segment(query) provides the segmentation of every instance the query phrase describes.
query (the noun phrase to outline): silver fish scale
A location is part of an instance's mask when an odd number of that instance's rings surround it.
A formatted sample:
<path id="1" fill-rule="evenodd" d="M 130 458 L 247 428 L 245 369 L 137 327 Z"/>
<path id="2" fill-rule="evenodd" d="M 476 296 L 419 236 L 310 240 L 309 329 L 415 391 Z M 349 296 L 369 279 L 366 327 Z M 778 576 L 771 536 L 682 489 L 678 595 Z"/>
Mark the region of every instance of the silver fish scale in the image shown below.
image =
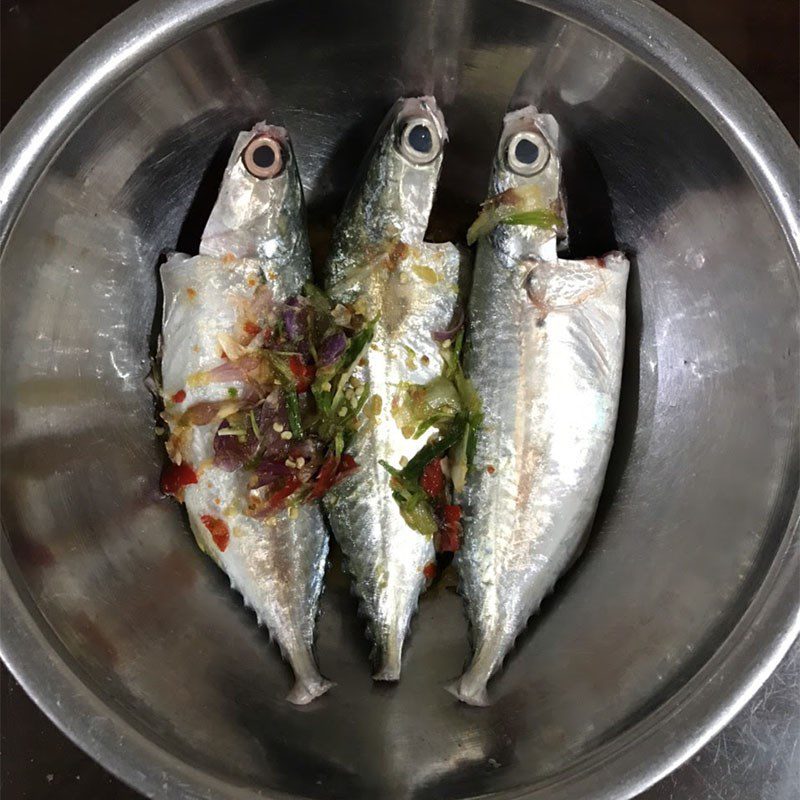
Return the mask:
<path id="1" fill-rule="evenodd" d="M 252 131 L 240 134 L 227 169 L 218 200 L 203 236 L 200 257 L 174 256 L 161 269 L 164 303 L 162 372 L 166 397 L 185 390 L 185 400 L 172 406 L 177 415 L 198 402 L 226 399 L 229 388 L 244 389 L 239 383 L 196 384 L 188 380 L 193 373 L 213 368 L 221 362 L 217 335 L 234 331 L 236 306 L 253 294 L 253 287 L 264 278 L 277 302 L 298 291 L 311 274 L 310 252 L 305 231 L 302 191 L 285 130 L 259 124 Z M 193 428 L 183 454 L 198 471 L 198 483 L 185 488 L 185 504 L 192 530 L 199 545 L 228 575 L 232 584 L 274 638 L 295 672 L 296 682 L 288 700 L 303 705 L 332 686 L 319 673 L 311 651 L 328 550 L 328 538 L 319 506 L 303 506 L 294 520 L 284 510 L 271 522 L 246 515 L 247 476 L 241 472 L 231 473 L 213 466 L 213 441 L 218 423 Z M 260 182 L 243 169 L 240 155 L 255 133 L 269 133 L 282 142 L 287 165 L 280 177 Z M 204 514 L 223 520 L 231 531 L 228 546 L 221 552 L 201 518 Z"/>
<path id="2" fill-rule="evenodd" d="M 409 115 L 428 114 L 444 134 L 444 126 L 432 98 L 400 101 L 387 118 L 364 175 L 364 182 L 352 191 L 335 236 L 326 274 L 331 299 L 352 303 L 368 319 L 379 317 L 372 344 L 357 377 L 370 384 L 370 394 L 380 398 L 380 410 L 358 433 L 350 450 L 361 468 L 330 492 L 325 503 L 334 534 L 342 549 L 374 643 L 375 680 L 398 680 L 400 673 L 403 642 L 425 581 L 423 569 L 436 558 L 432 541 L 408 526 L 390 492 L 390 476 L 379 463 L 381 459 L 398 468 L 404 458 L 410 459 L 426 442 L 406 437 L 391 414 L 391 405 L 406 383 L 425 383 L 441 374 L 443 363 L 440 350 L 430 332 L 448 327 L 455 309 L 462 256 L 453 245 L 422 244 L 441 163 L 441 153 L 432 164 L 421 167 L 407 163 L 394 147 L 398 124 Z"/>
<path id="3" fill-rule="evenodd" d="M 456 561 L 471 626 L 474 654 L 468 669 L 451 690 L 461 699 L 476 706 L 488 703 L 486 685 L 530 617 L 576 555 L 595 512 L 613 440 L 623 359 L 627 260 L 619 253 L 585 261 L 539 260 L 541 251 L 554 255 L 555 243 L 515 240 L 515 228 L 506 225 L 480 243 L 469 310 L 470 342 L 464 366 L 482 401 L 485 419 L 464 494 L 464 541 Z"/>

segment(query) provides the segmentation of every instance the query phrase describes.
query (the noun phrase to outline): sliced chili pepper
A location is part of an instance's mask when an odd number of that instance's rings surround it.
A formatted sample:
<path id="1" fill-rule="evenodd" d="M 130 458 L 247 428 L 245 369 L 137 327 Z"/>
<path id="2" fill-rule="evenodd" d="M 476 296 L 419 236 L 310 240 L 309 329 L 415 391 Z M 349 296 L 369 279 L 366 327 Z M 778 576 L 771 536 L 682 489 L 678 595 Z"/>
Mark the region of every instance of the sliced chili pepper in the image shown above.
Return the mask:
<path id="1" fill-rule="evenodd" d="M 172 395 L 171 400 L 174 403 L 180 403 L 184 401 L 186 397 L 186 392 L 182 389 Z"/>
<path id="2" fill-rule="evenodd" d="M 221 519 L 208 515 L 202 515 L 201 520 L 210 533 L 214 542 L 220 551 L 224 552 L 228 546 L 230 535 L 227 524 Z"/>
<path id="3" fill-rule="evenodd" d="M 267 510 L 274 511 L 282 507 L 285 500 L 295 492 L 301 486 L 301 481 L 295 475 L 291 475 L 287 480 L 283 487 L 279 489 L 271 495 L 267 503 Z"/>
<path id="4" fill-rule="evenodd" d="M 438 570 L 437 566 L 435 562 L 430 562 L 425 565 L 423 570 L 423 574 L 427 581 L 432 581 L 436 577 Z"/>
<path id="5" fill-rule="evenodd" d="M 420 486 L 431 498 L 436 499 L 443 497 L 445 487 L 445 478 L 441 466 L 441 459 L 435 458 L 428 463 L 423 470 L 420 480 Z"/>
<path id="6" fill-rule="evenodd" d="M 299 393 L 303 393 L 309 389 L 315 377 L 315 369 L 311 366 L 306 364 L 299 356 L 294 355 L 289 358 L 289 366 L 296 379 L 296 388 Z"/>
<path id="7" fill-rule="evenodd" d="M 261 332 L 261 327 L 255 323 L 248 320 L 244 323 L 243 328 L 244 332 L 251 336 L 255 336 Z"/>
<path id="8" fill-rule="evenodd" d="M 344 454 L 338 459 L 333 455 L 329 455 L 325 460 L 317 475 L 316 479 L 309 493 L 309 499 L 319 499 L 334 486 L 358 468 L 358 464 L 351 454 Z"/>
<path id="9" fill-rule="evenodd" d="M 445 505 L 443 509 L 443 523 L 440 529 L 439 533 L 438 552 L 456 552 L 460 546 L 460 522 L 462 514 L 461 506 L 456 505 Z"/>
<path id="10" fill-rule="evenodd" d="M 352 455 L 348 454 L 343 454 L 340 460 L 339 469 L 336 475 L 336 482 L 338 482 L 348 475 L 358 469 L 358 464 Z"/>
<path id="11" fill-rule="evenodd" d="M 337 460 L 333 455 L 329 455 L 324 461 L 318 473 L 314 483 L 309 493 L 309 499 L 319 499 L 332 487 L 336 472 L 339 465 Z"/>
<path id="12" fill-rule="evenodd" d="M 170 462 L 164 468 L 162 472 L 160 484 L 162 494 L 175 496 L 182 488 L 188 485 L 198 483 L 198 478 L 196 472 L 188 463 L 184 462 L 179 465 Z"/>

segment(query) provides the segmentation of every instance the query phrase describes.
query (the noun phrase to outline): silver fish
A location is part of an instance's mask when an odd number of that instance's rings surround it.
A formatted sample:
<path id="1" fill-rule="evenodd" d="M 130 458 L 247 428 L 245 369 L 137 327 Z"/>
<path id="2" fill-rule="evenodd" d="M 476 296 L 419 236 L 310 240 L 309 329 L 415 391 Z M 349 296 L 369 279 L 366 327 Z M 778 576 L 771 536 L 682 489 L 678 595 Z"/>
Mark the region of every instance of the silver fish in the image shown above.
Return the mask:
<path id="1" fill-rule="evenodd" d="M 470 331 L 465 368 L 483 404 L 484 419 L 473 467 L 465 485 L 463 547 L 455 557 L 471 626 L 474 653 L 465 674 L 449 689 L 463 701 L 475 705 L 488 704 L 486 685 L 530 617 L 578 553 L 596 509 L 613 440 L 622 368 L 628 262 L 621 253 L 610 253 L 603 258 L 572 261 L 557 259 L 555 227 L 501 224 L 479 242 L 468 314 Z M 556 120 L 529 107 L 506 116 L 493 168 L 489 196 L 536 198 L 547 207 L 558 210 L 559 180 Z"/>
<path id="2" fill-rule="evenodd" d="M 160 269 L 164 295 L 162 374 L 164 391 L 168 413 L 174 420 L 197 403 L 222 401 L 246 390 L 235 378 L 225 382 L 192 381 L 192 377 L 221 364 L 220 338 L 233 334 L 238 309 L 254 301 L 257 287 L 267 287 L 276 302 L 298 292 L 311 275 L 310 250 L 306 232 L 302 188 L 286 130 L 261 123 L 238 136 L 215 206 L 206 226 L 198 256 L 175 255 Z M 319 507 L 303 505 L 294 519 L 285 510 L 274 520 L 257 519 L 245 513 L 248 476 L 241 471 L 228 472 L 213 465 L 213 441 L 218 422 L 184 429 L 177 452 L 179 458 L 196 467 L 198 482 L 185 487 L 185 505 L 197 543 L 228 575 L 232 584 L 274 638 L 295 672 L 296 682 L 287 699 L 301 705 L 324 693 L 332 685 L 320 676 L 311 650 L 328 549 L 328 538 Z M 224 523 L 230 536 L 224 545 L 224 530 L 217 521 Z"/>
<path id="3" fill-rule="evenodd" d="M 361 182 L 352 189 L 335 232 L 325 277 L 331 300 L 351 304 L 368 319 L 378 318 L 374 339 L 356 377 L 369 384 L 372 397 L 366 408 L 372 420 L 356 435 L 351 451 L 361 468 L 332 491 L 325 501 L 333 531 L 342 549 L 374 643 L 375 680 L 399 680 L 403 643 L 420 595 L 426 584 L 425 566 L 436 560 L 432 540 L 408 526 L 391 494 L 389 475 L 379 462 L 383 460 L 396 467 L 412 457 L 425 443 L 406 434 L 392 415 L 392 405 L 407 382 L 424 384 L 441 373 L 443 362 L 440 349 L 430 332 L 447 328 L 456 308 L 462 254 L 454 245 L 423 243 L 440 171 L 446 127 L 433 97 L 398 100 L 386 118 L 366 163 Z"/>

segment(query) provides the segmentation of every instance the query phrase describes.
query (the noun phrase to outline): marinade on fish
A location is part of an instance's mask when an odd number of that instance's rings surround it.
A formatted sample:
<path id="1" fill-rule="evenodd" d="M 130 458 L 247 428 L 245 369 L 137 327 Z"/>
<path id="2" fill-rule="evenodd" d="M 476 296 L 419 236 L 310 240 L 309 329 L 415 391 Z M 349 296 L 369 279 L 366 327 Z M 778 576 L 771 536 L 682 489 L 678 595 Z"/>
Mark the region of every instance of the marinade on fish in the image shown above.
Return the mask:
<path id="1" fill-rule="evenodd" d="M 161 487 L 184 501 L 196 542 L 227 574 L 232 584 L 277 642 L 297 678 L 288 700 L 301 705 L 324 693 L 332 685 L 320 676 L 311 650 L 328 549 L 328 538 L 318 503 L 284 507 L 274 502 L 275 493 L 254 512 L 252 502 L 254 476 L 262 473 L 239 468 L 244 458 L 268 450 L 290 457 L 291 437 L 283 397 L 278 389 L 266 397 L 261 396 L 270 318 L 288 297 L 298 294 L 311 273 L 302 189 L 286 130 L 261 123 L 238 135 L 215 206 L 204 231 L 199 256 L 173 255 L 161 268 L 164 302 L 161 370 L 166 421 L 170 431 L 167 447 L 172 463 L 166 468 Z"/>
<path id="2" fill-rule="evenodd" d="M 449 688 L 460 699 L 475 706 L 488 704 L 487 684 L 531 616 L 578 553 L 596 509 L 613 440 L 622 370 L 628 261 L 620 252 L 581 261 L 561 260 L 556 255 L 557 233 L 562 227 L 559 187 L 558 127 L 554 119 L 529 107 L 507 115 L 494 162 L 488 199 L 469 237 L 479 240 L 468 312 L 469 335 L 464 367 L 483 405 L 484 423 L 479 435 L 473 469 L 468 473 L 464 495 L 463 545 L 455 557 L 471 628 L 473 655 L 464 675 Z"/>
<path id="3" fill-rule="evenodd" d="M 367 319 L 375 321 L 374 338 L 355 375 L 371 388 L 366 410 L 370 419 L 353 439 L 351 451 L 360 468 L 326 496 L 325 504 L 334 534 L 341 547 L 374 644 L 375 679 L 390 681 L 399 679 L 404 638 L 435 559 L 435 521 L 425 503 L 400 505 L 388 466 L 399 467 L 412 460 L 426 443 L 397 414 L 407 387 L 424 386 L 448 370 L 441 343 L 434 338 L 434 332 L 448 329 L 456 311 L 463 254 L 452 244 L 427 244 L 424 237 L 441 167 L 446 127 L 433 97 L 400 99 L 387 115 L 342 212 L 325 270 L 325 286 L 332 300 L 348 305 Z"/>

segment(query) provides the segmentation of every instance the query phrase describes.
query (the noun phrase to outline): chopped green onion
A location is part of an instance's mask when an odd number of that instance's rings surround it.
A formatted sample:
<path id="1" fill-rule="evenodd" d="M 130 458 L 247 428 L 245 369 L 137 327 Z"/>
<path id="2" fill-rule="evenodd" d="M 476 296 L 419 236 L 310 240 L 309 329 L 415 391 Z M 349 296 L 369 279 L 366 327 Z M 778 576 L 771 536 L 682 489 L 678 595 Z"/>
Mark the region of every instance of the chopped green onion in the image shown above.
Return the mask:
<path id="1" fill-rule="evenodd" d="M 256 421 L 255 415 L 252 409 L 249 412 L 249 419 L 254 433 L 257 438 L 260 439 L 261 435 L 259 427 Z"/>
<path id="2" fill-rule="evenodd" d="M 242 428 L 227 427 L 229 428 L 220 429 L 216 432 L 218 436 L 236 436 L 240 438 L 246 436 L 246 431 Z"/>
<path id="3" fill-rule="evenodd" d="M 500 221 L 502 224 L 517 225 L 527 225 L 543 229 L 556 228 L 559 226 L 561 221 L 558 215 L 547 209 L 535 209 L 528 211 L 518 212 L 502 218 Z"/>
<path id="4" fill-rule="evenodd" d="M 299 400 L 296 390 L 292 389 L 286 389 L 286 404 L 289 426 L 294 438 L 299 440 L 303 438 L 303 431 L 300 416 Z"/>
<path id="5" fill-rule="evenodd" d="M 459 414 L 444 434 L 421 448 L 401 471 L 402 476 L 407 480 L 418 481 L 426 465 L 435 458 L 443 456 L 451 447 L 457 443 L 462 436 L 467 424 L 467 420 L 463 414 Z"/>
<path id="6" fill-rule="evenodd" d="M 540 186 L 533 183 L 518 187 L 514 187 L 487 199 L 482 205 L 478 217 L 468 230 L 467 243 L 471 245 L 480 238 L 489 234 L 500 224 L 525 224 L 543 228 L 558 227 L 561 222 L 560 218 L 544 206 L 546 202 Z M 526 217 L 529 213 L 533 216 Z"/>

